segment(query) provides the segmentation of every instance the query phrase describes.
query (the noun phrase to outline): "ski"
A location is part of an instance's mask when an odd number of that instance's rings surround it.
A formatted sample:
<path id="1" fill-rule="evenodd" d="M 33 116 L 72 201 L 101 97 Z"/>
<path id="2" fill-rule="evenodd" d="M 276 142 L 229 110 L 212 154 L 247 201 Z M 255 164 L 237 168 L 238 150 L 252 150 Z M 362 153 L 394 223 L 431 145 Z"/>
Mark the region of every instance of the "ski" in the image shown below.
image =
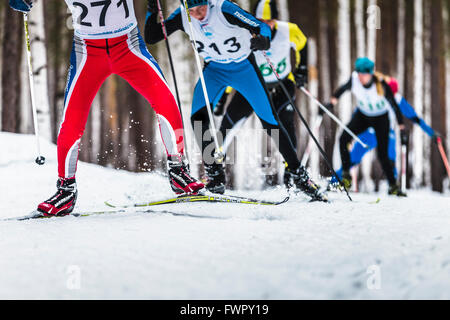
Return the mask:
<path id="1" fill-rule="evenodd" d="M 222 217 L 206 215 L 195 214 L 183 212 L 178 212 L 166 210 L 155 210 L 151 209 L 132 211 L 127 211 L 123 209 L 117 210 L 112 210 L 85 212 L 74 212 L 69 214 L 52 216 L 46 216 L 39 212 L 35 211 L 29 214 L 24 216 L 4 219 L 1 221 L 21 221 L 43 219 L 57 218 L 68 217 L 76 217 L 76 218 L 93 216 L 111 214 L 168 214 L 174 216 L 188 217 L 192 218 L 213 219 L 226 219 L 226 217 Z"/>
<path id="2" fill-rule="evenodd" d="M 78 213 L 74 213 L 58 215 L 44 215 L 43 213 L 38 211 L 34 211 L 27 215 L 23 216 L 4 219 L 1 221 L 22 221 L 40 219 L 58 218 L 70 216 L 78 217 L 110 213 L 118 213 L 121 211 L 125 212 L 123 211 L 125 210 L 116 210 L 112 211 L 102 211 L 94 212 Z"/>
<path id="3" fill-rule="evenodd" d="M 209 195 L 203 194 L 198 194 L 196 195 L 184 195 L 180 196 L 156 201 L 144 203 L 137 203 L 126 205 L 118 205 L 105 201 L 106 205 L 113 208 L 123 208 L 140 207 L 144 207 L 167 204 L 180 203 L 205 202 L 224 203 L 246 204 L 257 205 L 279 205 L 287 202 L 290 198 L 289 196 L 281 201 L 269 201 L 256 199 L 245 197 L 226 195 L 217 195 L 213 194 Z"/>

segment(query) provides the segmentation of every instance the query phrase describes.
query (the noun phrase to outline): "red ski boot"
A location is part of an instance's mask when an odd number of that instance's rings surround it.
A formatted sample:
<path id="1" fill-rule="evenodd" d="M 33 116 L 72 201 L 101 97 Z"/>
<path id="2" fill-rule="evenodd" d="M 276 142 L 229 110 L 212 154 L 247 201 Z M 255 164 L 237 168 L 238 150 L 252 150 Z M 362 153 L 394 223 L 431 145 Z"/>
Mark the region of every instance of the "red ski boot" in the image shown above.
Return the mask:
<path id="1" fill-rule="evenodd" d="M 198 181 L 191 176 L 188 168 L 187 163 L 177 156 L 173 156 L 168 158 L 167 164 L 168 166 L 168 173 L 172 190 L 177 194 L 195 194 L 199 191 L 205 187 L 204 184 Z"/>
<path id="2" fill-rule="evenodd" d="M 76 185 L 75 178 L 66 179 L 60 178 L 57 182 L 57 191 L 52 197 L 38 205 L 38 211 L 43 213 L 46 216 L 56 216 L 67 215 L 71 213 L 74 209 L 77 197 L 77 189 Z"/>

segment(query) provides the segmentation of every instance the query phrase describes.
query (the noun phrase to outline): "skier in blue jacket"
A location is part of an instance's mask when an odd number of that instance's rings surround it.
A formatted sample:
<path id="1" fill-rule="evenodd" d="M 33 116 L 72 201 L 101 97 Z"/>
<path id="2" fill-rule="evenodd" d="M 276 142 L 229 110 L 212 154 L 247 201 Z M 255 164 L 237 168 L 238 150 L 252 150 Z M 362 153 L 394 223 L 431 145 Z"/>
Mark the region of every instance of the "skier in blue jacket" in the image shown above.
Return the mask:
<path id="1" fill-rule="evenodd" d="M 278 145 L 279 150 L 288 165 L 286 169 L 292 174 L 293 181 L 297 188 L 315 200 L 326 201 L 325 197 L 319 192 L 319 187 L 310 178 L 305 168 L 300 164 L 295 146 L 291 140 L 287 131 L 281 123 L 271 101 L 264 79 L 256 62 L 253 51 L 269 50 L 272 31 L 269 26 L 241 8 L 231 1 L 223 0 L 188 0 L 187 5 L 191 18 L 189 22 L 182 0 L 180 7 L 164 22 L 168 36 L 178 30 L 185 31 L 191 38 L 190 29 L 192 25 L 198 53 L 203 57 L 205 64 L 203 71 L 207 91 L 211 105 L 215 106 L 223 94 L 227 87 L 232 87 L 242 94 L 251 106 L 269 135 L 273 137 L 279 134 Z M 208 181 L 206 187 L 212 192 L 221 193 L 225 192 L 225 177 L 223 164 L 215 160 L 213 154 L 214 150 L 208 150 L 210 142 L 203 139 L 209 127 L 209 118 L 200 80 L 194 90 L 191 115 L 192 124 L 199 121 L 202 126 L 200 132 L 196 134 L 196 139 L 201 148 Z M 145 29 L 145 38 L 147 43 L 154 44 L 164 39 L 162 25 L 157 23 L 158 9 L 156 0 L 149 0 L 147 19 Z"/>

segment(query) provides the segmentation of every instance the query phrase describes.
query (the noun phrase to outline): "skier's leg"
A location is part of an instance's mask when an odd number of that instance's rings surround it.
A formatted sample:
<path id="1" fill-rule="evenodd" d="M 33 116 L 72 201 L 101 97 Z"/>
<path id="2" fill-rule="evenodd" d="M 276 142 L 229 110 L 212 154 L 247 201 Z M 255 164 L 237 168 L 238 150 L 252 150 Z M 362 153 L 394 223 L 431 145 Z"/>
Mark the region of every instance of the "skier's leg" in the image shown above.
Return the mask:
<path id="1" fill-rule="evenodd" d="M 137 29 L 128 35 L 126 40 L 119 43 L 116 48 L 112 49 L 111 53 L 117 57 L 114 61 L 113 68 L 113 72 L 117 74 L 123 78 L 150 103 L 157 115 L 162 139 L 168 156 L 184 155 L 184 131 L 181 116 L 175 99 L 169 87 L 159 66 L 156 61 L 148 51 L 144 42 Z"/>
<path id="2" fill-rule="evenodd" d="M 209 140 L 207 133 L 210 129 L 210 120 L 204 97 L 202 86 L 200 80 L 199 80 L 194 90 L 191 115 L 191 123 L 193 127 L 196 140 L 200 148 L 201 148 L 203 161 L 207 164 L 211 164 L 215 162 L 214 155 L 215 147 L 211 132 Z M 211 101 L 211 107 L 215 106 L 214 102 L 220 98 L 227 85 L 217 74 L 213 67 L 209 65 L 203 70 L 208 96 Z M 222 145 L 223 139 L 220 133 L 217 135 L 219 145 Z"/>
<path id="3" fill-rule="evenodd" d="M 259 118 L 268 135 L 270 135 L 277 145 L 279 151 L 288 165 L 285 171 L 284 180 L 285 184 L 288 188 L 295 187 L 311 197 L 313 201 L 327 201 L 326 197 L 319 192 L 320 187 L 311 180 L 305 168 L 302 167 L 297 155 L 295 144 L 282 124 L 277 114 L 265 85 L 264 80 L 252 56 L 246 61 L 247 65 L 242 71 L 244 73 L 230 85 L 243 95 L 250 104 Z"/>
<path id="4" fill-rule="evenodd" d="M 350 169 L 357 165 L 359 165 L 363 158 L 365 154 L 373 149 L 377 146 L 376 136 L 373 130 L 370 128 L 358 136 L 368 147 L 368 148 L 363 147 L 359 142 L 355 142 L 354 146 L 350 154 L 350 163 L 351 161 Z M 335 172 L 341 180 L 343 171 L 342 167 Z M 329 182 L 332 184 L 337 184 L 338 180 L 334 175 Z"/>
<path id="5" fill-rule="evenodd" d="M 99 41 L 85 40 L 75 38 L 70 61 L 70 66 L 65 94 L 63 116 L 57 140 L 58 160 L 58 174 L 60 178 L 73 178 L 76 172 L 80 140 L 83 134 L 91 105 L 95 96 L 103 82 L 111 73 L 111 71 L 105 49 L 97 47 L 100 43 Z"/>
<path id="6" fill-rule="evenodd" d="M 248 102 L 239 92 L 235 92 L 233 97 L 221 122 L 220 131 L 224 141 L 223 146 L 225 154 L 229 145 L 239 130 L 245 122 L 250 116 L 253 112 L 252 108 Z"/>
<path id="7" fill-rule="evenodd" d="M 345 131 L 344 131 L 341 136 L 339 140 L 339 145 L 341 157 L 342 167 L 343 172 L 349 172 L 351 165 L 351 160 L 349 151 L 348 146 L 351 142 L 353 138 Z M 361 112 L 357 111 L 354 114 L 350 122 L 347 126 L 351 131 L 358 135 L 368 129 L 368 125 L 365 116 Z"/>
<path id="8" fill-rule="evenodd" d="M 193 127 L 196 140 L 202 152 L 202 157 L 206 173 L 206 188 L 213 193 L 225 193 L 225 175 L 223 163 L 217 163 L 214 157 L 215 144 L 211 133 L 209 140 L 207 133 L 210 129 L 210 120 L 200 79 L 194 90 L 191 118 L 191 122 Z M 203 72 L 204 78 L 206 83 L 207 93 L 211 103 L 211 106 L 215 106 L 215 102 L 221 97 L 227 85 L 225 80 L 214 66 L 210 64 L 206 66 Z M 217 135 L 219 145 L 222 145 L 223 140 L 219 131 Z"/>
<path id="9" fill-rule="evenodd" d="M 378 117 L 374 117 L 371 119 L 372 125 L 375 130 L 376 135 L 378 143 L 377 152 L 378 158 L 380 162 L 384 172 L 389 182 L 389 185 L 392 186 L 396 185 L 396 179 L 394 173 L 394 169 L 391 164 L 388 153 L 389 151 L 389 138 L 390 126 L 388 113 Z"/>
<path id="10" fill-rule="evenodd" d="M 101 85 L 111 72 L 107 55 L 105 49 L 101 48 L 101 41 L 83 40 L 78 38 L 74 38 L 64 102 L 64 112 L 57 140 L 58 166 L 58 172 L 57 191 L 52 197 L 38 205 L 38 210 L 45 215 L 58 215 L 71 213 L 74 208 L 77 197 L 77 189 L 75 179 L 79 149 L 79 144 L 84 131 L 90 107 L 95 96 Z"/>
<path id="11" fill-rule="evenodd" d="M 277 115 L 266 87 L 262 76 L 252 56 L 244 62 L 246 64 L 242 70 L 240 75 L 233 82 L 232 86 L 243 95 L 250 104 L 263 125 L 267 132 L 272 138 L 279 137 L 279 139 L 275 139 L 279 150 L 287 164 L 292 169 L 296 169 L 300 167 L 300 162 L 298 159 L 295 144 L 282 124 Z"/>
<path id="12" fill-rule="evenodd" d="M 394 175 L 397 180 L 398 174 L 398 172 L 396 166 L 396 137 L 395 130 L 391 128 L 389 134 L 389 139 L 388 156 L 392 166 L 394 169 Z"/>
<path id="13" fill-rule="evenodd" d="M 355 142 L 354 146 L 350 154 L 351 163 L 351 167 L 358 165 L 359 165 L 362 160 L 362 159 L 367 153 L 368 152 L 372 150 L 377 147 L 377 142 L 375 132 L 370 128 L 359 135 L 358 134 L 358 138 L 368 146 L 368 148 L 366 148 L 358 142 Z"/>
<path id="14" fill-rule="evenodd" d="M 113 72 L 117 74 L 130 83 L 139 93 L 145 97 L 157 114 L 161 135 L 166 151 L 168 158 L 168 172 L 170 180 L 170 184 L 173 191 L 178 194 L 187 193 L 194 193 L 203 188 L 203 184 L 197 181 L 190 175 L 186 159 L 184 159 L 184 130 L 180 112 L 175 99 L 167 84 L 162 72 L 157 63 L 148 51 L 144 42 L 136 27 L 123 41 L 114 44 L 110 51 L 113 61 Z"/>
<path id="15" fill-rule="evenodd" d="M 294 121 L 295 115 L 295 111 L 293 106 L 291 105 L 290 100 L 286 95 L 282 89 L 278 85 L 277 89 L 269 90 L 269 93 L 272 94 L 272 99 L 273 103 L 278 115 L 279 119 L 286 130 L 295 148 L 297 148 L 297 141 L 295 125 Z M 282 81 L 283 82 L 291 97 L 292 101 L 296 101 L 296 88 L 294 83 L 291 80 L 287 79 Z"/>

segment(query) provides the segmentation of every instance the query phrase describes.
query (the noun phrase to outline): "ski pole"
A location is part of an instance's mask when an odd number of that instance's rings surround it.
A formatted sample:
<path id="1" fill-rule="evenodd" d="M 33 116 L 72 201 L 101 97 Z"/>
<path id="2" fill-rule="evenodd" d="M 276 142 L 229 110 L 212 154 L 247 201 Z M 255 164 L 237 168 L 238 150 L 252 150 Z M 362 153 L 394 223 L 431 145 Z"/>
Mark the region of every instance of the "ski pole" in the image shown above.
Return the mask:
<path id="1" fill-rule="evenodd" d="M 346 125 L 331 112 L 310 93 L 307 89 L 303 86 L 299 88 L 318 105 L 323 111 L 329 115 L 331 119 L 332 119 L 341 127 L 351 136 L 365 148 L 368 149 L 369 147 L 356 136 Z"/>
<path id="2" fill-rule="evenodd" d="M 41 155 L 40 148 L 39 133 L 37 115 L 35 96 L 34 87 L 34 79 L 31 58 L 31 51 L 29 31 L 28 20 L 28 14 L 24 12 L 23 16 L 24 20 L 24 25 L 26 45 L 27 56 L 29 76 L 30 87 L 31 97 L 32 108 L 34 127 L 35 135 L 36 139 L 37 153 L 38 155 L 35 161 L 38 165 L 43 165 L 45 162 L 45 158 Z"/>
<path id="3" fill-rule="evenodd" d="M 191 40 L 191 44 L 193 48 L 197 67 L 204 96 L 207 110 L 210 122 L 211 129 L 214 142 L 215 146 L 215 150 L 214 157 L 219 163 L 223 162 L 224 157 L 222 149 L 219 145 L 217 136 L 217 132 L 212 111 L 204 77 L 203 74 L 200 58 L 197 49 L 197 43 L 195 37 L 188 5 L 186 0 L 182 0 L 185 7 L 185 12 L 187 16 L 190 30 Z"/>
<path id="4" fill-rule="evenodd" d="M 333 168 L 329 159 L 325 152 L 311 130 L 309 126 L 294 102 L 288 91 L 284 85 L 279 75 L 270 59 L 265 51 L 262 52 L 266 60 L 276 77 L 284 93 L 289 100 L 290 103 L 296 111 L 303 124 L 304 124 L 310 136 L 316 145 L 320 152 L 328 167 L 332 173 L 336 178 L 345 191 L 347 196 L 351 202 L 353 201 L 347 189 Z"/>
<path id="5" fill-rule="evenodd" d="M 165 21 L 160 0 L 157 0 L 157 5 L 163 33 L 165 41 L 170 65 L 174 83 L 175 90 L 178 106 L 180 113 L 183 125 L 185 124 L 183 115 L 182 110 L 180 97 L 177 82 L 174 66 L 171 51 L 166 27 L 164 21 Z M 187 148 L 185 148 L 185 153 L 187 159 L 188 155 Z"/>
<path id="6" fill-rule="evenodd" d="M 439 149 L 443 162 L 447 172 L 449 179 L 450 177 L 450 166 L 443 146 L 441 137 L 438 137 L 437 140 L 438 149 Z"/>
<path id="7" fill-rule="evenodd" d="M 308 144 L 304 154 L 302 158 L 301 162 L 303 166 L 306 166 L 307 163 L 312 150 L 312 146 L 313 142 L 311 137 L 308 142 Z M 316 120 L 315 124 L 314 125 L 314 133 L 317 134 L 319 133 L 319 129 L 323 120 L 323 116 L 319 116 Z"/>
<path id="8" fill-rule="evenodd" d="M 406 156 L 407 150 L 407 145 L 402 145 L 401 148 L 401 189 L 404 193 L 406 190 L 406 178 L 407 160 Z"/>

